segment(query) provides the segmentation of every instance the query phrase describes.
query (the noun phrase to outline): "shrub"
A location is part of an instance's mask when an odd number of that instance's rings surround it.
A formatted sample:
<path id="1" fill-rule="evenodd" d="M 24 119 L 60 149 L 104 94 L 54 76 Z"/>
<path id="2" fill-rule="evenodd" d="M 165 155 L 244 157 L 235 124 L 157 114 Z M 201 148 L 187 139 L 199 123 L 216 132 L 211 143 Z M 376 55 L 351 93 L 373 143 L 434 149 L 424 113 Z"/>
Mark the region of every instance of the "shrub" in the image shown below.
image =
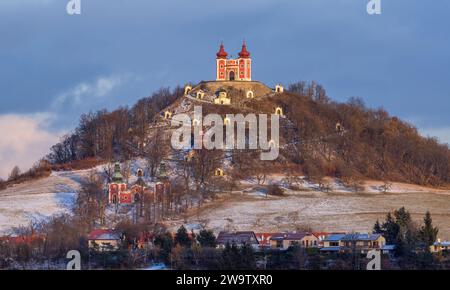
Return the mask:
<path id="1" fill-rule="evenodd" d="M 268 191 L 266 192 L 270 195 L 277 196 L 282 196 L 284 194 L 284 190 L 279 186 L 275 184 L 273 184 L 268 186 Z"/>

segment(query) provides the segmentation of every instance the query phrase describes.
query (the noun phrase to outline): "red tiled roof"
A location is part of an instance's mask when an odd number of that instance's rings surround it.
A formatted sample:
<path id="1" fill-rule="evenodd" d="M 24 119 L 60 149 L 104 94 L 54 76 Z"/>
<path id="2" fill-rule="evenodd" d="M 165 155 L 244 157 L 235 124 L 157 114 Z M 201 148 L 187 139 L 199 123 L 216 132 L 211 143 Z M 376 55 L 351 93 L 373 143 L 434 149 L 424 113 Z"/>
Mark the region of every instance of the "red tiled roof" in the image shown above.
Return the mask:
<path id="1" fill-rule="evenodd" d="M 120 237 L 119 233 L 114 230 L 110 229 L 95 229 L 89 233 L 88 238 L 90 240 L 109 240 L 120 239 Z"/>
<path id="2" fill-rule="evenodd" d="M 261 245 L 269 245 L 270 243 L 270 238 L 275 235 L 277 235 L 280 233 L 255 233 L 257 239 Z"/>

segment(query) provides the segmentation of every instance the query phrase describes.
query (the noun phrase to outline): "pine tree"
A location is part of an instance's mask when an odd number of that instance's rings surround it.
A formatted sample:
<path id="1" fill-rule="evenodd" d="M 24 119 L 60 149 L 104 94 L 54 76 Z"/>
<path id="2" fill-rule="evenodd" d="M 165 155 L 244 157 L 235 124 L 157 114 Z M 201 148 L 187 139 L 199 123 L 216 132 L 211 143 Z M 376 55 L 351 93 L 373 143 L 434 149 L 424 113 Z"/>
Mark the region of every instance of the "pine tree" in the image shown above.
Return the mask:
<path id="1" fill-rule="evenodd" d="M 376 234 L 383 234 L 383 230 L 381 225 L 378 219 L 377 220 L 373 228 L 373 233 Z"/>
<path id="2" fill-rule="evenodd" d="M 397 224 L 391 214 L 392 213 L 388 213 L 386 217 L 386 219 L 382 226 L 383 233 L 387 243 L 390 244 L 395 244 L 397 241 L 398 234 L 399 232 L 399 228 Z"/>
<path id="3" fill-rule="evenodd" d="M 427 250 L 429 250 L 430 246 L 433 245 L 437 238 L 437 237 L 439 230 L 437 227 L 433 227 L 431 215 L 429 211 L 427 211 L 424 218 L 424 226 L 422 226 L 420 231 L 419 234 L 421 240 L 424 244 L 425 245 Z"/>
<path id="4" fill-rule="evenodd" d="M 202 247 L 208 247 L 215 248 L 216 246 L 216 238 L 213 232 L 210 230 L 208 230 L 204 229 L 200 231 L 197 237 L 197 241 L 199 242 Z"/>
<path id="5" fill-rule="evenodd" d="M 241 269 L 250 270 L 254 270 L 256 267 L 256 260 L 253 249 L 250 244 L 245 244 L 241 249 L 241 253 L 239 261 L 239 268 Z"/>
<path id="6" fill-rule="evenodd" d="M 417 231 L 412 222 L 411 216 L 409 212 L 403 207 L 394 212 L 395 219 L 395 223 L 398 229 L 398 232 L 396 240 L 396 254 L 407 259 L 405 260 L 411 259 L 414 254 L 416 248 L 417 236 Z"/>
<path id="7" fill-rule="evenodd" d="M 405 230 L 410 224 L 411 222 L 411 218 L 410 213 L 404 208 L 406 207 L 403 207 L 393 212 L 397 223 L 401 230 Z"/>
<path id="8" fill-rule="evenodd" d="M 158 235 L 155 239 L 154 244 L 160 248 L 161 252 L 161 256 L 166 263 L 169 262 L 169 257 L 172 249 L 174 245 L 173 244 L 173 240 L 172 235 L 168 232 L 166 232 L 166 233 Z"/>
<path id="9" fill-rule="evenodd" d="M 178 230 L 175 237 L 175 244 L 184 247 L 191 247 L 192 241 L 185 227 L 182 225 Z"/>
<path id="10" fill-rule="evenodd" d="M 230 245 L 228 242 L 225 247 L 225 248 L 222 253 L 222 262 L 220 268 L 226 270 L 236 270 L 240 269 L 242 263 L 241 262 L 241 254 L 236 244 L 234 242 Z"/>

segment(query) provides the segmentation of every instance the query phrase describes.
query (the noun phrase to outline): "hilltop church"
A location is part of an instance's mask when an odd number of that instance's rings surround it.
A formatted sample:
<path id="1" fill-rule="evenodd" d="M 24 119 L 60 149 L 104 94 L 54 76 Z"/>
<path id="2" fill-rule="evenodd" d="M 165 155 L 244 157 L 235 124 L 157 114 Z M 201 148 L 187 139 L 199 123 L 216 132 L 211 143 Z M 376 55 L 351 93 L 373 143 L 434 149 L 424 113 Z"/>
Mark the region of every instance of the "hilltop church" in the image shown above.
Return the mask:
<path id="1" fill-rule="evenodd" d="M 215 56 L 215 80 L 206 81 L 202 81 L 196 85 L 186 84 L 184 91 L 184 96 L 192 100 L 196 100 L 217 105 L 234 106 L 241 106 L 241 103 L 251 99 L 280 94 L 284 92 L 283 85 L 277 84 L 273 89 L 259 81 L 252 80 L 252 60 L 251 55 L 247 47 L 247 43 L 244 41 L 240 50 L 236 58 L 231 57 L 227 52 L 223 43 L 221 43 L 218 51 Z M 166 110 L 161 112 L 161 118 L 169 121 L 176 112 L 175 106 L 169 106 Z M 284 116 L 283 107 L 275 107 L 271 110 L 277 115 Z"/>
<path id="2" fill-rule="evenodd" d="M 251 81 L 251 65 L 252 61 L 245 42 L 244 42 L 242 46 L 241 50 L 238 54 L 239 57 L 236 59 L 228 59 L 228 53 L 225 51 L 223 43 L 221 45 L 219 51 L 216 55 L 217 56 L 216 61 L 217 68 L 216 69 L 216 81 Z"/>

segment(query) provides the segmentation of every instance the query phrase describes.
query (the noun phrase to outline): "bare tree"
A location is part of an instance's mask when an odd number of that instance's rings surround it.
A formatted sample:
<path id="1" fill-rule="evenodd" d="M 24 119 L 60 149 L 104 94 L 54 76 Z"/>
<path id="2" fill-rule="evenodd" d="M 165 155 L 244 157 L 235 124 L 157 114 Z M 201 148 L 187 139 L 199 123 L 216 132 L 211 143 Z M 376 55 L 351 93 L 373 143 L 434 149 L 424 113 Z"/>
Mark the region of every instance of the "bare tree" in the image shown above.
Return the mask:
<path id="1" fill-rule="evenodd" d="M 104 224 L 105 220 L 105 210 L 108 202 L 107 197 L 102 178 L 99 175 L 92 171 L 89 175 L 87 179 L 83 181 L 82 188 L 78 195 L 75 203 L 74 212 L 75 218 L 89 230 L 93 228 L 98 224 Z"/>
<path id="2" fill-rule="evenodd" d="M 21 172 L 18 166 L 15 166 L 11 171 L 10 175 L 9 176 L 8 181 L 13 181 L 20 177 Z"/>
<path id="3" fill-rule="evenodd" d="M 156 176 L 157 170 L 159 165 L 167 153 L 166 144 L 165 134 L 161 129 L 157 129 L 154 135 L 148 142 L 145 147 L 145 151 L 146 153 L 145 158 L 147 162 L 148 171 L 152 177 Z"/>

